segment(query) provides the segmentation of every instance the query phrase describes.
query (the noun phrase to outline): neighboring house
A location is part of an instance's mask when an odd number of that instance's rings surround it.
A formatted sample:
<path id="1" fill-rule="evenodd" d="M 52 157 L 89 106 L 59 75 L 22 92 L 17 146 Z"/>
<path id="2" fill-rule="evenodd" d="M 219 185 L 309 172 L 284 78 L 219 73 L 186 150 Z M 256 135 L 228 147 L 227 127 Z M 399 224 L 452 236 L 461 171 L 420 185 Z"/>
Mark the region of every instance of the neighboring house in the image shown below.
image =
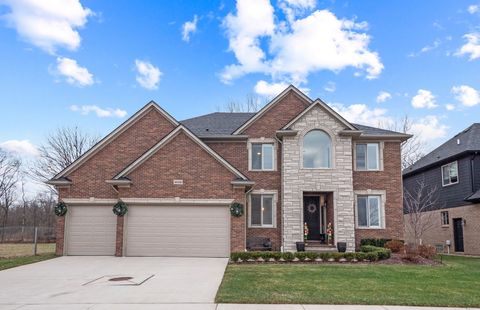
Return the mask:
<path id="1" fill-rule="evenodd" d="M 432 220 L 431 228 L 423 235 L 422 242 L 439 246 L 444 245 L 446 250 L 468 254 L 480 254 L 480 123 L 475 123 L 440 146 L 403 171 L 404 190 L 414 193 L 419 183 L 424 182 L 432 189 L 437 188 L 436 203 L 430 208 L 425 218 Z M 410 229 L 406 226 L 406 235 L 407 241 L 412 241 L 413 237 L 409 233 Z M 407 214 L 404 222 L 408 223 Z"/>
<path id="2" fill-rule="evenodd" d="M 213 113 L 179 122 L 152 101 L 49 182 L 57 187 L 60 199 L 68 205 L 67 216 L 57 218 L 57 254 L 77 255 L 158 256 L 204 256 L 227 257 L 231 251 L 245 251 L 247 238 L 260 237 L 270 238 L 274 250 L 294 251 L 296 242 L 304 240 L 304 222 L 309 226 L 309 242 L 320 244 L 325 243 L 327 225 L 331 222 L 334 242 L 347 242 L 348 251 L 354 251 L 362 238 L 382 238 L 403 239 L 402 185 L 400 155 L 400 144 L 411 136 L 405 134 L 349 123 L 321 100 L 312 100 L 291 85 L 257 113 Z M 125 217 L 116 217 L 111 208 L 119 199 L 130 207 Z M 235 202 L 244 206 L 244 214 L 239 217 L 232 216 L 229 207 Z"/>

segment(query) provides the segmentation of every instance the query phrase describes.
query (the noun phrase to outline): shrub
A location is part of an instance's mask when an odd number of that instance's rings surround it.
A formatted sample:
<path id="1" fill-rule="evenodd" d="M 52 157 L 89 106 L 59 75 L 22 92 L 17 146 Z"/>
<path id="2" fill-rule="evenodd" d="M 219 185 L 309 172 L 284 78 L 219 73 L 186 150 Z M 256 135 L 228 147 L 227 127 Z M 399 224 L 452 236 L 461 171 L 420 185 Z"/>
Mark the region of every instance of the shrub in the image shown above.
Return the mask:
<path id="1" fill-rule="evenodd" d="M 387 259 L 391 257 L 391 251 L 390 249 L 382 248 L 376 252 L 379 260 Z"/>
<path id="2" fill-rule="evenodd" d="M 296 252 L 295 255 L 295 257 L 299 259 L 300 261 L 304 261 L 308 256 L 307 257 L 307 252 Z"/>
<path id="3" fill-rule="evenodd" d="M 295 254 L 291 252 L 283 252 L 285 253 L 281 253 L 281 257 L 286 261 L 288 262 L 292 261 L 295 257 Z"/>
<path id="4" fill-rule="evenodd" d="M 359 261 L 363 261 L 363 260 L 367 259 L 367 257 L 366 253 L 362 252 L 356 252 L 355 254 L 355 258 Z"/>
<path id="5" fill-rule="evenodd" d="M 369 245 L 364 245 L 362 246 L 361 247 L 361 252 L 369 253 L 370 252 L 375 252 L 380 250 L 383 249 L 383 248 L 375 246 Z"/>
<path id="6" fill-rule="evenodd" d="M 379 247 L 384 247 L 387 242 L 391 240 L 392 239 L 377 238 L 379 239 L 373 238 L 368 238 L 364 239 L 361 239 L 360 245 L 363 246 L 363 245 L 367 245 Z"/>
<path id="7" fill-rule="evenodd" d="M 436 249 L 434 246 L 430 245 L 419 245 L 417 249 L 417 251 L 418 255 L 424 258 L 431 259 L 435 257 L 436 253 Z"/>
<path id="8" fill-rule="evenodd" d="M 378 252 L 366 252 L 365 254 L 364 252 L 365 258 L 366 259 L 372 262 L 377 261 L 379 259 Z"/>
<path id="9" fill-rule="evenodd" d="M 392 253 L 400 253 L 404 251 L 404 244 L 402 241 L 398 240 L 393 240 L 386 242 L 385 247 L 385 248 L 390 249 Z"/>

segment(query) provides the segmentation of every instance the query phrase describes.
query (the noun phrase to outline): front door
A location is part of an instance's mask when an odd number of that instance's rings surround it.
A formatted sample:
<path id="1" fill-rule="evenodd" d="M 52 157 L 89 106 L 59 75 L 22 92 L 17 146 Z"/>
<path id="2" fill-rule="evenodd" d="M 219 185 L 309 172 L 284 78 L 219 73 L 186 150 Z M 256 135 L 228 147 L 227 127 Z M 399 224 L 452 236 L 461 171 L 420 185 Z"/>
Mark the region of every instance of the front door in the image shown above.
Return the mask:
<path id="1" fill-rule="evenodd" d="M 307 224 L 309 231 L 307 240 L 320 240 L 320 202 L 319 196 L 304 196 L 304 222 Z"/>
<path id="2" fill-rule="evenodd" d="M 464 248 L 463 229 L 463 220 L 464 219 L 460 218 L 453 219 L 454 240 L 454 244 L 455 252 L 464 252 Z"/>

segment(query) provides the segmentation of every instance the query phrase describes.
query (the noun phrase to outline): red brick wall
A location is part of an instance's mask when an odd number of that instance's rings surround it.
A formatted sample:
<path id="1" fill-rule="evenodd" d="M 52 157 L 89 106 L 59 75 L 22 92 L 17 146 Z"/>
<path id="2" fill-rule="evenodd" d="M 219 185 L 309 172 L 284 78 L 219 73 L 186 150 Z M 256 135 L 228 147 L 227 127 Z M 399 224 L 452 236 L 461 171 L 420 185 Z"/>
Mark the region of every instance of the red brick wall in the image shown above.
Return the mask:
<path id="1" fill-rule="evenodd" d="M 64 249 L 64 238 L 65 220 L 65 216 L 60 216 L 62 217 L 57 216 L 56 219 L 56 255 L 63 255 Z"/>
<path id="2" fill-rule="evenodd" d="M 385 215 L 385 225 L 386 229 L 356 229 L 355 231 L 357 248 L 361 239 L 368 238 L 404 239 L 403 205 L 402 196 L 401 157 L 400 142 L 385 142 L 384 146 L 383 161 L 384 167 L 383 171 L 353 171 L 353 186 L 354 190 L 386 190 Z"/>
<path id="3" fill-rule="evenodd" d="M 125 218 L 122 216 L 117 216 L 116 236 L 116 247 L 115 256 L 123 256 L 123 244 L 124 228 Z"/>

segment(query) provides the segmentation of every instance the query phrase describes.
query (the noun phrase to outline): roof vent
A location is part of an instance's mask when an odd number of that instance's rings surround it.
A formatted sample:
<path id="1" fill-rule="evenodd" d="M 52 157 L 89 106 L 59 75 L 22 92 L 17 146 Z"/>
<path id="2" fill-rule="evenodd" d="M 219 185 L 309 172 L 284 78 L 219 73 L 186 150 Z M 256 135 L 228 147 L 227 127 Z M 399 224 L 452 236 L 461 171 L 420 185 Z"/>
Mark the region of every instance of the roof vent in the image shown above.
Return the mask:
<path id="1" fill-rule="evenodd" d="M 457 139 L 457 145 L 460 145 L 460 139 Z"/>

